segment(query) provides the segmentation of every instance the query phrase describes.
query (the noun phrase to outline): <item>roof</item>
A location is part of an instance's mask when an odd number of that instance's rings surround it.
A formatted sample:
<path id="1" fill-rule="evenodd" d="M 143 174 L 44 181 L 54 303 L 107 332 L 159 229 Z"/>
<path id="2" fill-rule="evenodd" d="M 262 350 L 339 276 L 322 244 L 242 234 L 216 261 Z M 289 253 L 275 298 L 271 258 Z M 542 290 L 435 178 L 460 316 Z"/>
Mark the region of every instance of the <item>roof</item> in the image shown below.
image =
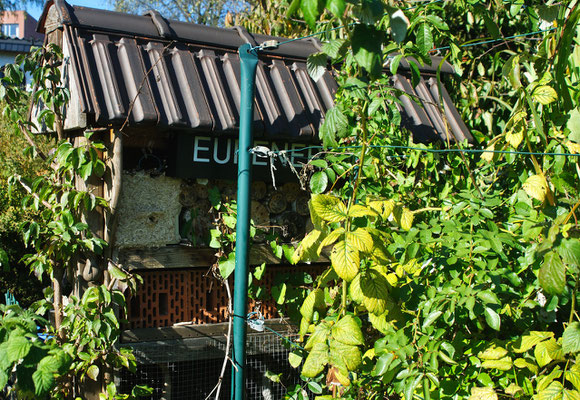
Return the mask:
<path id="1" fill-rule="evenodd" d="M 41 45 L 41 42 L 24 39 L 14 38 L 0 38 L 0 52 L 21 53 L 25 53 L 29 52 L 31 47 L 35 45 L 37 46 Z"/>
<path id="2" fill-rule="evenodd" d="M 77 85 L 78 104 L 89 125 L 106 126 L 127 123 L 128 127 L 154 126 L 161 130 L 201 131 L 216 134 L 235 133 L 239 123 L 240 91 L 240 63 L 237 48 L 244 43 L 256 44 L 273 39 L 283 39 L 249 33 L 241 28 L 227 29 L 166 20 L 156 11 L 140 16 L 69 5 L 61 0 L 50 0 L 45 6 L 38 30 L 43 33 L 62 28 L 68 47 L 73 81 Z M 317 41 L 310 39 L 288 43 L 276 49 L 260 52 L 256 82 L 255 137 L 298 139 L 302 140 L 317 137 L 317 129 L 327 110 L 333 106 L 333 98 L 338 86 L 328 70 L 316 83 L 309 77 L 306 67 L 306 56 L 321 50 Z M 400 73 L 393 78 L 395 86 L 420 100 L 421 105 L 405 96 L 401 97 L 403 119 L 418 140 L 431 140 L 437 137 L 446 137 L 445 120 L 449 121 L 450 130 L 458 140 L 471 139 L 471 135 L 457 112 L 446 90 L 441 88 L 447 114 L 443 117 L 438 106 L 439 96 L 433 67 L 423 66 L 421 82 L 413 89 L 408 76 L 408 64 L 401 62 Z M 442 72 L 448 74 L 454 72 L 449 64 L 445 64 Z M 440 59 L 434 58 L 433 65 L 438 65 Z"/>

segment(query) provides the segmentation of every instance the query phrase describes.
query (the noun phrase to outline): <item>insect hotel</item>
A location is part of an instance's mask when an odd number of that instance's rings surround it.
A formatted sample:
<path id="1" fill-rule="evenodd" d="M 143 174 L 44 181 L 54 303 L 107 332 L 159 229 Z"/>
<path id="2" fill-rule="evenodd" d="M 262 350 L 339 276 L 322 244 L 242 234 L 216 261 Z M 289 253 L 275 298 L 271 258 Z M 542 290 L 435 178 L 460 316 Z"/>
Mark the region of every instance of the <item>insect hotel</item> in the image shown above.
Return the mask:
<path id="1" fill-rule="evenodd" d="M 109 202 L 114 218 L 92 215 L 90 223 L 96 233 L 109 242 L 112 259 L 139 274 L 143 280 L 136 294 L 130 298 L 122 344 L 133 348 L 139 364 L 137 375 L 126 373 L 115 378 L 125 391 L 138 383 L 154 387 L 153 399 L 203 399 L 212 392 L 222 369 L 228 324 L 228 287 L 212 276 L 216 249 L 209 247 L 216 213 L 211 204 L 235 201 L 241 87 L 238 48 L 245 43 L 254 46 L 274 38 L 248 32 L 242 28 L 226 29 L 167 20 L 155 10 L 140 16 L 74 6 L 60 0 L 47 1 L 38 29 L 64 50 L 63 76 L 72 97 L 66 113 L 65 130 L 70 141 L 81 145 L 86 130 L 95 131 L 108 149 L 105 159 L 111 172 L 103 181 L 85 183 Z M 301 239 L 309 228 L 308 193 L 303 191 L 295 174 L 316 153 L 311 146 L 318 144 L 318 127 L 332 104 L 337 85 L 329 70 L 316 82 L 309 77 L 306 66 L 307 55 L 320 51 L 320 42 L 310 38 L 260 52 L 256 80 L 253 121 L 254 145 L 286 154 L 273 160 L 254 153 L 251 214 L 256 226 L 278 226 L 287 243 Z M 404 126 L 411 130 L 419 142 L 451 137 L 457 140 L 471 139 L 448 94 L 434 77 L 440 60 L 434 57 L 432 66 L 423 66 L 417 87 L 411 84 L 408 64 L 401 63 L 398 75 L 392 77 L 394 86 L 409 95 L 400 98 Z M 249 330 L 247 340 L 247 398 L 281 398 L 285 387 L 266 378 L 266 370 L 299 383 L 298 375 L 287 363 L 288 350 L 279 336 L 291 333 L 293 328 L 279 315 L 273 301 L 253 302 L 249 305 L 266 319 L 264 332 Z M 320 264 L 289 265 L 273 255 L 268 245 L 257 238 L 250 255 L 251 266 L 267 265 L 258 285 L 269 294 L 294 277 L 311 276 L 323 270 Z M 76 292 L 102 281 L 106 262 L 94 258 L 80 264 L 74 285 Z M 229 398 L 229 366 L 222 390 L 222 398 Z M 443 64 L 442 74 L 453 74 L 450 64 Z"/>

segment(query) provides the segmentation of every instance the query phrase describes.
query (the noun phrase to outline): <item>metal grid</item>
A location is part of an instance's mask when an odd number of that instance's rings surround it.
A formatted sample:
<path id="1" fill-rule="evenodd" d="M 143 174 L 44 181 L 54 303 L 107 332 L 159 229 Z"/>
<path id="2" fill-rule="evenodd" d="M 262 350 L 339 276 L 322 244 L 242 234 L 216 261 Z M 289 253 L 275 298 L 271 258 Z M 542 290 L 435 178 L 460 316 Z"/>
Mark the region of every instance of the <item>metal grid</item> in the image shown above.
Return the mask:
<path id="1" fill-rule="evenodd" d="M 225 338 L 197 338 L 170 341 L 138 343 L 131 345 L 138 361 L 137 373 L 123 372 L 120 378 L 120 388 L 125 393 L 130 392 L 132 387 L 137 384 L 148 385 L 155 390 L 150 400 L 188 400 L 205 399 L 216 385 L 222 367 L 225 344 Z M 272 400 L 281 399 L 286 392 L 285 388 L 300 382 L 298 371 L 293 369 L 288 362 L 289 350 L 285 348 L 280 337 L 272 333 L 250 334 L 247 339 L 247 400 L 265 399 Z M 231 366 L 228 365 L 222 386 L 220 399 L 229 399 L 231 395 Z M 282 384 L 273 382 L 264 376 L 267 371 L 277 374 L 282 374 Z"/>

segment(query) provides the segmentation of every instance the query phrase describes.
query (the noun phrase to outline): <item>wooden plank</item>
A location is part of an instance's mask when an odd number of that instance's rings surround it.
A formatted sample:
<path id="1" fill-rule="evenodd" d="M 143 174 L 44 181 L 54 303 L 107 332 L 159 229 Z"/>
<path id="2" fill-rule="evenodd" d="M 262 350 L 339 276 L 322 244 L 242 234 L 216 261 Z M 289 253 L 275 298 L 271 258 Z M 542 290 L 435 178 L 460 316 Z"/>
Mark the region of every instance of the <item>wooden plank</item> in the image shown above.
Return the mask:
<path id="1" fill-rule="evenodd" d="M 131 270 L 170 269 L 199 267 L 208 268 L 217 261 L 215 254 L 217 250 L 209 248 L 197 248 L 189 246 L 174 245 L 157 248 L 125 249 L 120 250 L 119 259 L 121 264 Z M 286 262 L 283 262 L 273 255 L 268 245 L 261 244 L 252 246 L 250 253 L 250 265 L 259 265 L 263 263 L 271 265 L 290 265 Z M 328 263 L 328 257 L 321 257 L 318 263 Z"/>

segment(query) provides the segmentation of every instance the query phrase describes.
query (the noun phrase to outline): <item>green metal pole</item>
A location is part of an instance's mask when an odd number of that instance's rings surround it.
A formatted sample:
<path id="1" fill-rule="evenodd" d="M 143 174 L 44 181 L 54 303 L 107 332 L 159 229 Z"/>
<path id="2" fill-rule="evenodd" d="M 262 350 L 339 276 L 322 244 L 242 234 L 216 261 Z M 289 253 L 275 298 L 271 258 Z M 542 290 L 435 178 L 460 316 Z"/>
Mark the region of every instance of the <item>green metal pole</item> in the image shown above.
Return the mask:
<path id="1" fill-rule="evenodd" d="M 258 59 L 256 50 L 251 50 L 250 44 L 243 44 L 239 49 L 241 64 L 241 94 L 238 165 L 237 214 L 235 260 L 233 342 L 232 400 L 242 400 L 246 398 L 245 372 L 246 356 L 246 326 L 249 254 L 250 228 L 250 199 L 251 177 L 251 157 L 250 150 L 253 143 L 252 130 L 255 78 Z"/>

